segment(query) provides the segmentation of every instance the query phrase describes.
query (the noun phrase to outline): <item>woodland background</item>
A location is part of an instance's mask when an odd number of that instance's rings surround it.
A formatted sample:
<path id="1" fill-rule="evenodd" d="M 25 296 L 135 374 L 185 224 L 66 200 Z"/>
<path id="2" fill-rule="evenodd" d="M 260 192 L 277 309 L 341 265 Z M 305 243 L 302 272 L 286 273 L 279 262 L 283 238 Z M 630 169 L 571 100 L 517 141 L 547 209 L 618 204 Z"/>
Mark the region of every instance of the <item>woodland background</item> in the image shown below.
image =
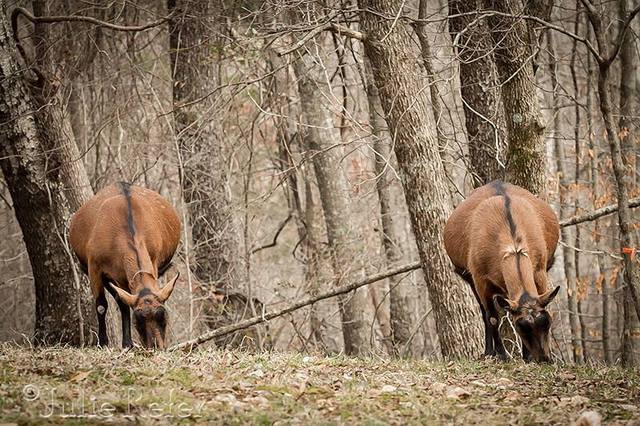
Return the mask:
<path id="1" fill-rule="evenodd" d="M 261 349 L 432 358 L 480 355 L 481 318 L 470 290 L 454 275 L 441 243 L 442 227 L 449 213 L 473 187 L 500 177 L 521 185 L 549 201 L 562 220 L 638 196 L 638 23 L 634 1 L 496 0 L 474 1 L 204 1 L 22 1 L 0 0 L 0 161 L 3 171 L 0 220 L 4 241 L 0 249 L 0 340 L 24 342 L 36 337 L 51 343 L 92 343 L 95 314 L 88 288 L 65 243 L 68 218 L 91 194 L 109 183 L 124 180 L 158 190 L 179 209 L 185 230 L 174 264 L 182 277 L 170 301 L 170 341 L 187 341 L 210 329 L 282 307 L 301 298 L 395 267 L 422 261 L 422 269 L 383 280 L 342 297 L 325 300 L 252 329 L 217 339 L 217 345 Z M 550 279 L 563 288 L 554 305 L 553 352 L 559 361 L 635 364 L 640 361 L 640 327 L 637 316 L 637 260 L 620 248 L 636 246 L 638 214 L 626 207 L 618 213 L 564 227 Z M 118 330 L 115 302 L 110 298 L 111 330 Z M 12 19 L 24 54 L 19 54 L 13 35 Z M 24 7 L 26 13 L 11 15 L 15 7 Z M 119 332 L 110 340 L 119 345 Z"/>

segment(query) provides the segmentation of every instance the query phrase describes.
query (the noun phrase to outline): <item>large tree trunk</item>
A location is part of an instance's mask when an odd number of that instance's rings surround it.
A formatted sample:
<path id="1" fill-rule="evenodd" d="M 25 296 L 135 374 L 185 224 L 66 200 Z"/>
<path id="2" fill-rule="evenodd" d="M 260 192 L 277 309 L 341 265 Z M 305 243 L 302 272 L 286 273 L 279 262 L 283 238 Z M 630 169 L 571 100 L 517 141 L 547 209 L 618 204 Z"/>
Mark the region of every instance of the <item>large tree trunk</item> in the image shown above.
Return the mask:
<path id="1" fill-rule="evenodd" d="M 365 35 L 365 53 L 371 61 L 373 72 L 390 130 L 395 137 L 395 149 L 406 197 L 437 325 L 437 331 L 443 356 L 450 358 L 478 355 L 480 348 L 480 320 L 476 303 L 469 287 L 454 277 L 451 265 L 444 252 L 442 234 L 444 224 L 451 211 L 446 186 L 444 170 L 433 131 L 434 127 L 429 117 L 429 95 L 423 90 L 427 81 L 423 68 L 415 61 L 419 54 L 411 40 L 411 34 L 402 20 L 395 22 L 386 16 L 397 16 L 403 2 L 388 0 L 359 0 L 360 22 Z"/>
<path id="2" fill-rule="evenodd" d="M 526 20 L 515 17 L 523 12 L 522 0 L 484 0 L 486 8 L 515 16 L 492 16 L 489 19 L 491 33 L 495 46 L 494 56 L 502 86 L 502 98 L 508 137 L 507 162 L 507 177 L 510 182 L 525 188 L 537 195 L 542 195 L 545 185 L 545 147 L 543 135 L 544 128 L 537 96 L 532 61 L 532 42 Z"/>
<path id="3" fill-rule="evenodd" d="M 312 152 L 314 168 L 317 179 L 331 253 L 332 263 L 335 275 L 346 281 L 353 281 L 362 278 L 365 272 L 361 258 L 363 251 L 361 235 L 352 213 L 350 190 L 343 165 L 344 156 L 339 131 L 334 124 L 330 108 L 321 92 L 331 90 L 324 79 L 324 75 L 309 55 L 304 55 L 294 63 L 294 71 L 297 79 L 303 122 L 307 132 L 305 139 L 309 148 Z M 369 334 L 371 321 L 365 308 L 368 304 L 367 289 L 362 287 L 350 295 L 339 297 L 345 353 L 350 354 L 368 354 L 372 350 Z"/>
<path id="4" fill-rule="evenodd" d="M 0 0 L 0 120 L 3 124 L 0 131 L 0 162 L 5 180 L 12 197 L 16 217 L 22 230 L 33 273 L 36 297 L 36 311 L 35 334 L 37 341 L 77 345 L 89 342 L 91 338 L 90 330 L 95 325 L 96 317 L 93 309 L 94 305 L 87 286 L 81 286 L 75 269 L 73 257 L 66 241 L 67 232 L 66 225 L 72 210 L 83 201 L 82 188 L 82 174 L 74 175 L 79 169 L 68 165 L 76 160 L 81 165 L 79 157 L 70 153 L 70 140 L 57 119 L 62 115 L 59 104 L 46 104 L 40 86 L 33 86 L 26 81 L 28 73 L 17 61 L 17 53 L 6 18 L 4 0 Z"/>
<path id="5" fill-rule="evenodd" d="M 49 123 L 49 127 L 55 127 L 55 135 L 54 139 L 59 157 L 65 160 L 60 162 L 60 180 L 63 185 L 65 196 L 69 201 L 72 213 L 78 210 L 87 200 L 93 196 L 93 192 L 75 137 L 68 114 L 63 108 L 62 97 L 57 88 L 53 88 L 46 82 L 41 86 L 32 88 L 34 94 L 42 105 L 50 105 L 41 112 L 46 115 L 45 121 Z M 42 23 L 34 23 L 34 50 L 36 61 L 36 66 L 49 78 L 53 72 L 53 59 L 49 53 L 51 49 L 48 33 L 48 24 Z M 35 16 L 45 16 L 45 0 L 33 0 L 33 12 Z"/>
<path id="6" fill-rule="evenodd" d="M 505 179 L 506 150 L 504 112 L 501 104 L 498 73 L 491 51 L 494 46 L 489 32 L 489 28 L 484 19 L 475 22 L 476 16 L 470 13 L 477 11 L 481 6 L 479 0 L 450 0 L 449 5 L 449 26 L 452 39 L 458 52 L 460 85 L 464 108 L 465 121 L 468 141 L 469 157 L 474 186 L 481 186 L 496 179 Z"/>
<path id="7" fill-rule="evenodd" d="M 238 234 L 234 224 L 228 191 L 228 166 L 220 138 L 221 126 L 216 111 L 218 95 L 210 93 L 218 84 L 217 64 L 212 54 L 216 45 L 215 23 L 212 15 L 220 12 L 207 1 L 179 0 L 168 0 L 168 9 L 175 12 L 175 17 L 169 21 L 169 33 L 175 126 L 182 170 L 181 183 L 189 214 L 193 245 L 192 249 L 193 269 L 199 280 L 211 287 L 231 289 L 238 287 L 239 264 Z"/>
<path id="8" fill-rule="evenodd" d="M 382 230 L 382 240 L 388 268 L 398 267 L 410 252 L 408 245 L 409 240 L 405 234 L 404 212 L 406 208 L 406 203 L 401 183 L 394 175 L 397 164 L 379 96 L 373 77 L 369 61 L 365 58 L 366 80 L 366 88 L 369 111 L 369 120 L 374 141 L 376 182 L 376 187 L 380 204 L 380 210 Z M 395 354 L 417 354 L 418 343 L 422 340 L 422 336 L 416 334 L 410 343 L 412 329 L 416 324 L 418 319 L 416 315 L 417 311 L 415 290 L 410 287 L 411 281 L 395 276 L 389 279 L 390 310 L 392 339 Z M 407 343 L 410 347 L 406 348 Z"/>

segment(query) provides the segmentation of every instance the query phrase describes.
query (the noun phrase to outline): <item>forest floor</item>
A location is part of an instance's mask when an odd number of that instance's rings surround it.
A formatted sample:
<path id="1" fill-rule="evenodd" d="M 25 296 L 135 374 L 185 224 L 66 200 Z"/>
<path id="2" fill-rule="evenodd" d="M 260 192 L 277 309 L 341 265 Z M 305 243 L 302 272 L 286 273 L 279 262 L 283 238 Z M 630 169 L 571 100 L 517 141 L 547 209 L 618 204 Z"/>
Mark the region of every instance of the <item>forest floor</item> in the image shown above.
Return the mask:
<path id="1" fill-rule="evenodd" d="M 571 424 L 586 411 L 595 411 L 609 424 L 640 424 L 640 372 L 613 367 L 532 365 L 516 362 L 475 361 L 443 362 L 324 357 L 277 353 L 252 354 L 208 349 L 192 353 L 148 353 L 141 350 L 130 351 L 62 348 L 32 349 L 0 344 L 0 423 L 86 423 L 103 422 L 174 423 L 181 420 L 186 423 L 263 424 L 510 424 Z"/>

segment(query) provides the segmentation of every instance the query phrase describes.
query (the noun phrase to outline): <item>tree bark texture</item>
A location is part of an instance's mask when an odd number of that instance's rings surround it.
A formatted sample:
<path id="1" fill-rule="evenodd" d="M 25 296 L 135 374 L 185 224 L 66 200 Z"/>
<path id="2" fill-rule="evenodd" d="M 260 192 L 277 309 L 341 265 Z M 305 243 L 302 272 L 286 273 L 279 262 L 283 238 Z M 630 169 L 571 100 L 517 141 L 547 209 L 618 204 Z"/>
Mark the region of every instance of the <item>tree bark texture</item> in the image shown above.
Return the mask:
<path id="1" fill-rule="evenodd" d="M 220 46 L 216 39 L 217 24 L 212 16 L 220 12 L 208 1 L 182 0 L 168 0 L 168 9 L 175 12 L 175 17 L 169 21 L 169 34 L 173 87 L 175 130 L 178 139 L 180 159 L 183 169 L 181 179 L 184 199 L 188 209 L 193 243 L 193 270 L 199 280 L 210 287 L 233 289 L 237 288 L 241 269 L 239 263 L 238 233 L 234 223 L 228 190 L 228 166 L 220 138 L 221 126 L 216 113 L 218 93 L 210 94 L 219 82 L 215 57 L 215 49 Z"/>
<path id="2" fill-rule="evenodd" d="M 389 128 L 395 144 L 395 150 L 424 273 L 426 282 L 433 308 L 442 355 L 448 358 L 475 356 L 480 352 L 480 321 L 478 309 L 470 288 L 466 284 L 454 277 L 451 264 L 445 254 L 442 239 L 444 223 L 451 212 L 446 186 L 445 175 L 434 133 L 434 126 L 429 117 L 429 95 L 426 91 L 428 80 L 420 63 L 420 55 L 411 39 L 410 31 L 402 21 L 394 22 L 383 17 L 397 15 L 403 2 L 388 0 L 359 0 L 361 27 L 365 35 L 365 52 L 370 61 Z"/>
<path id="3" fill-rule="evenodd" d="M 564 274 L 567 285 L 567 294 L 571 340 L 572 354 L 574 362 L 579 363 L 583 362 L 583 351 L 580 338 L 580 324 L 578 314 L 578 310 L 576 276 L 576 267 L 574 254 L 571 248 L 563 244 L 562 249 Z M 556 132 L 559 127 L 559 112 L 556 110 L 554 122 L 554 140 L 556 161 L 557 177 L 558 175 L 559 213 L 560 217 L 566 216 L 568 210 L 567 189 L 569 182 L 566 177 L 565 154 L 560 135 Z M 560 229 L 562 241 L 567 242 L 573 241 L 572 232 L 567 226 Z M 557 105 L 557 99 L 553 102 Z"/>
<path id="4" fill-rule="evenodd" d="M 463 103 L 468 142 L 469 156 L 474 187 L 478 187 L 497 179 L 505 179 L 506 149 L 504 111 L 501 103 L 498 73 L 492 52 L 494 45 L 485 19 L 476 21 L 474 14 L 464 15 L 478 10 L 482 7 L 478 0 L 450 0 L 449 5 L 449 25 L 451 36 L 457 50 L 461 94 Z"/>
<path id="5" fill-rule="evenodd" d="M 515 17 L 493 16 L 489 18 L 490 31 L 495 45 L 494 56 L 502 87 L 502 98 L 508 138 L 507 161 L 507 181 L 525 188 L 536 195 L 542 195 L 545 185 L 546 159 L 543 133 L 544 129 L 535 84 L 534 72 L 532 62 L 533 58 L 531 34 L 524 19 Z M 523 14 L 523 7 L 521 0 L 484 0 L 485 8 L 513 15 Z"/>
<path id="6" fill-rule="evenodd" d="M 40 87 L 32 87 L 37 102 L 45 107 L 41 111 L 43 119 L 54 134 L 55 148 L 59 157 L 65 160 L 60 162 L 60 180 L 63 185 L 62 189 L 65 193 L 65 197 L 69 200 L 71 211 L 74 212 L 93 196 L 93 190 L 80 153 L 67 111 L 63 107 L 62 94 L 58 91 L 58 87 L 50 85 L 46 80 Z M 53 73 L 53 60 L 48 53 L 51 49 L 48 33 L 48 24 L 42 23 L 34 23 L 34 49 L 36 60 L 36 65 L 45 76 L 51 77 Z M 34 16 L 45 16 L 45 0 L 33 0 L 33 8 Z"/>
<path id="7" fill-rule="evenodd" d="M 360 256 L 363 251 L 361 235 L 357 225 L 354 221 L 351 206 L 351 193 L 343 165 L 344 153 L 342 148 L 340 132 L 334 123 L 330 107 L 321 93 L 330 90 L 318 65 L 309 54 L 305 54 L 294 63 L 294 69 L 298 84 L 303 124 L 307 133 L 305 139 L 313 157 L 313 163 L 318 185 L 331 253 L 331 258 L 335 276 L 346 281 L 355 281 L 362 278 L 365 272 Z M 367 289 L 359 289 L 350 294 L 339 297 L 345 353 L 353 355 L 363 355 L 371 353 L 371 343 L 369 337 L 371 318 L 365 313 L 368 302 Z"/>
<path id="8" fill-rule="evenodd" d="M 631 31 L 627 31 L 622 41 L 620 52 L 620 95 L 619 99 L 620 105 L 619 134 L 622 153 L 622 160 L 627 166 L 627 170 L 631 175 L 629 181 L 630 189 L 636 185 L 635 146 L 635 128 L 633 120 L 636 113 L 635 91 L 636 87 L 636 68 L 637 64 L 635 39 Z M 640 334 L 640 326 L 638 318 L 634 311 L 632 295 L 628 292 L 632 289 L 625 288 L 623 292 L 623 305 L 624 325 L 622 333 L 622 361 L 625 366 L 637 366 L 636 349 L 640 343 L 637 338 Z M 619 0 L 619 18 L 622 23 L 628 12 L 628 0 Z"/>
<path id="9" fill-rule="evenodd" d="M 80 177 L 67 174 L 64 164 L 80 158 L 69 158 L 69 152 L 59 145 L 65 143 L 60 126 L 52 118 L 61 111 L 53 112 L 59 105 L 43 105 L 39 87 L 33 87 L 28 81 L 28 73 L 17 61 L 17 52 L 6 17 L 4 0 L 0 0 L 0 113 L 0 163 L 7 186 L 12 197 L 15 214 L 22 231 L 33 273 L 36 298 L 35 338 L 38 342 L 81 345 L 89 342 L 96 318 L 88 286 L 80 286 L 74 268 L 74 260 L 66 242 L 67 231 L 66 226 L 73 208 L 82 198 L 74 192 Z"/>
<path id="10" fill-rule="evenodd" d="M 379 200 L 382 231 L 382 241 L 388 267 L 392 268 L 400 264 L 411 251 L 407 245 L 409 240 L 405 232 L 405 225 L 402 212 L 406 209 L 406 203 L 401 183 L 394 174 L 397 169 L 397 162 L 393 150 L 392 141 L 389 135 L 378 91 L 373 78 L 369 61 L 365 57 L 366 81 L 366 88 L 369 111 L 369 120 L 374 141 L 376 182 L 376 187 Z M 389 278 L 389 291 L 392 341 L 395 353 L 400 354 L 404 353 L 415 354 L 416 344 L 422 340 L 422 336 L 413 336 L 412 343 L 408 341 L 417 322 L 416 314 L 418 310 L 415 291 L 410 286 L 410 281 L 395 276 Z M 406 350 L 407 343 L 414 348 Z"/>

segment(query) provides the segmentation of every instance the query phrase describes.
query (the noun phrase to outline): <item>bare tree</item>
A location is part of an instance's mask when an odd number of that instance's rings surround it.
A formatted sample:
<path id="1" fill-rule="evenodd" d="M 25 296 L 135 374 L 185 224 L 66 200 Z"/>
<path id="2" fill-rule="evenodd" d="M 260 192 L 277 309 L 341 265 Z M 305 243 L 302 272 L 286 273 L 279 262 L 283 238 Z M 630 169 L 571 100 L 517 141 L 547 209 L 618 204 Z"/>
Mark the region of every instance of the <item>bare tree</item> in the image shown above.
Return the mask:
<path id="1" fill-rule="evenodd" d="M 502 99 L 508 137 L 507 162 L 507 177 L 510 182 L 525 188 L 537 195 L 542 194 L 545 184 L 546 161 L 543 135 L 544 129 L 535 85 L 531 34 L 526 21 L 516 16 L 523 13 L 524 7 L 521 0 L 484 0 L 485 8 L 499 12 L 503 15 L 493 15 L 489 17 L 490 30 L 495 46 L 494 56 L 502 87 Z"/>
<path id="2" fill-rule="evenodd" d="M 626 31 L 622 25 L 618 30 L 623 32 L 620 49 L 620 91 L 619 104 L 620 118 L 618 124 L 620 131 L 620 140 L 622 152 L 622 159 L 626 164 L 627 171 L 632 175 L 628 180 L 630 189 L 636 186 L 634 142 L 635 136 L 635 128 L 632 117 L 636 114 L 636 101 L 635 87 L 637 60 L 635 39 L 631 31 Z M 634 311 L 633 300 L 625 287 L 624 294 L 623 309 L 624 321 L 622 333 L 622 363 L 630 367 L 637 364 L 635 349 L 638 344 L 637 334 L 640 327 L 637 316 Z M 628 0 L 618 0 L 619 23 L 624 24 L 628 12 Z"/>
<path id="3" fill-rule="evenodd" d="M 624 17 L 616 42 L 611 50 L 607 34 L 603 27 L 602 17 L 593 4 L 588 0 L 582 0 L 594 33 L 597 47 L 589 45 L 590 50 L 598 64 L 598 89 L 600 110 L 603 118 L 612 161 L 618 207 L 618 222 L 620 237 L 620 250 L 623 256 L 625 290 L 624 298 L 634 305 L 636 313 L 640 318 L 640 280 L 636 266 L 634 247 L 635 243 L 632 231 L 632 218 L 629 206 L 629 175 L 628 168 L 623 158 L 619 130 L 613 116 L 613 109 L 609 79 L 612 64 L 619 52 L 628 27 L 632 20 L 640 11 L 640 6 L 636 7 Z"/>
<path id="4" fill-rule="evenodd" d="M 494 44 L 489 32 L 489 27 L 485 19 L 478 19 L 472 14 L 481 8 L 480 1 L 453 0 L 449 1 L 449 28 L 459 62 L 460 87 L 463 103 L 469 151 L 469 162 L 472 168 L 474 186 L 480 186 L 496 179 L 503 179 L 505 174 L 506 150 L 504 112 L 501 102 L 498 73 L 492 52 Z"/>
<path id="5" fill-rule="evenodd" d="M 382 239 L 388 267 L 395 267 L 402 262 L 410 251 L 408 246 L 409 240 L 405 232 L 402 212 L 406 210 L 406 203 L 401 182 L 395 176 L 397 164 L 377 88 L 374 81 L 369 61 L 365 58 L 366 80 L 366 88 L 369 111 L 369 120 L 374 139 L 373 146 L 376 155 L 375 166 L 377 178 L 376 187 L 380 204 L 380 210 L 382 230 Z M 415 297 L 407 283 L 402 281 L 401 277 L 394 276 L 389 279 L 390 314 L 391 318 L 392 340 L 396 354 L 407 353 L 412 353 L 411 347 L 415 348 L 416 344 L 410 342 L 412 330 L 418 320 L 416 317 L 417 309 Z M 417 342 L 421 340 L 421 336 L 413 336 L 412 342 Z M 408 351 L 404 351 L 407 344 L 411 345 Z"/>
<path id="6" fill-rule="evenodd" d="M 81 177 L 70 174 L 74 169 L 65 167 L 79 160 L 69 156 L 69 150 L 60 146 L 70 141 L 60 125 L 54 118 L 63 116 L 59 105 L 47 103 L 43 95 L 48 83 L 41 74 L 37 82 L 30 81 L 30 73 L 18 63 L 18 55 L 6 17 L 5 3 L 1 0 L 0 5 L 0 119 L 2 125 L 0 133 L 0 165 L 12 199 L 14 211 L 21 228 L 32 268 L 36 297 L 36 313 L 35 336 L 39 342 L 81 345 L 90 341 L 90 331 L 96 320 L 88 287 L 81 286 L 74 268 L 74 262 L 66 240 L 66 226 L 72 210 L 82 199 L 81 193 L 76 193 Z"/>
<path id="7" fill-rule="evenodd" d="M 334 125 L 330 107 L 321 93 L 329 89 L 321 66 L 322 60 L 308 53 L 303 55 L 294 64 L 294 69 L 297 80 L 304 125 L 306 129 L 306 143 L 311 152 L 325 220 L 334 274 L 349 282 L 363 277 L 365 271 L 359 255 L 362 251 L 362 239 L 357 224 L 353 219 L 350 191 L 343 164 L 344 157 L 339 130 Z M 372 348 L 369 336 L 369 325 L 371 321 L 365 308 L 368 304 L 367 289 L 354 290 L 352 295 L 343 296 L 339 299 L 345 350 L 346 354 L 369 354 Z M 320 50 L 322 41 L 318 40 L 316 46 Z"/>
<path id="8" fill-rule="evenodd" d="M 422 68 L 414 61 L 419 54 L 411 39 L 409 28 L 401 21 L 388 20 L 385 16 L 400 16 L 403 2 L 390 0 L 362 0 L 358 2 L 360 9 L 360 21 L 367 56 L 371 61 L 373 72 L 392 137 L 419 252 L 433 308 L 442 354 L 446 357 L 458 357 L 475 355 L 479 352 L 480 332 L 478 313 L 470 288 L 454 277 L 450 263 L 445 254 L 442 242 L 442 232 L 444 224 L 451 211 L 446 186 L 444 171 L 433 131 L 434 127 L 429 117 L 428 81 Z"/>
<path id="9" fill-rule="evenodd" d="M 567 297 L 568 303 L 572 353 L 574 362 L 579 363 L 584 362 L 582 343 L 579 337 L 581 328 L 578 314 L 576 262 L 573 251 L 566 242 L 572 241 L 572 230 L 564 226 L 561 230 L 562 241 L 566 243 L 562 247 L 564 276 L 567 283 Z M 558 75 L 555 62 L 551 59 L 549 63 L 553 97 L 552 103 L 553 113 L 553 136 L 558 184 L 558 200 L 560 217 L 566 217 L 568 213 L 568 188 L 570 183 L 567 172 L 565 148 L 563 144 L 564 140 L 560 131 L 561 122 L 560 99 L 558 79 Z M 548 39 L 548 48 L 551 58 L 555 58 L 555 37 L 550 33 Z"/>
<path id="10" fill-rule="evenodd" d="M 219 84 L 216 56 L 211 54 L 214 46 L 221 46 L 222 42 L 217 39 L 217 33 L 220 29 L 216 17 L 220 10 L 208 1 L 168 0 L 168 9 L 174 14 L 169 23 L 169 36 L 171 61 L 175 131 L 178 141 L 182 166 L 181 179 L 184 198 L 188 208 L 193 244 L 194 272 L 202 282 L 217 288 L 237 289 L 239 276 L 241 272 L 238 244 L 238 235 L 234 225 L 228 192 L 228 165 L 221 139 L 221 124 L 216 114 L 220 92 L 214 90 Z"/>

